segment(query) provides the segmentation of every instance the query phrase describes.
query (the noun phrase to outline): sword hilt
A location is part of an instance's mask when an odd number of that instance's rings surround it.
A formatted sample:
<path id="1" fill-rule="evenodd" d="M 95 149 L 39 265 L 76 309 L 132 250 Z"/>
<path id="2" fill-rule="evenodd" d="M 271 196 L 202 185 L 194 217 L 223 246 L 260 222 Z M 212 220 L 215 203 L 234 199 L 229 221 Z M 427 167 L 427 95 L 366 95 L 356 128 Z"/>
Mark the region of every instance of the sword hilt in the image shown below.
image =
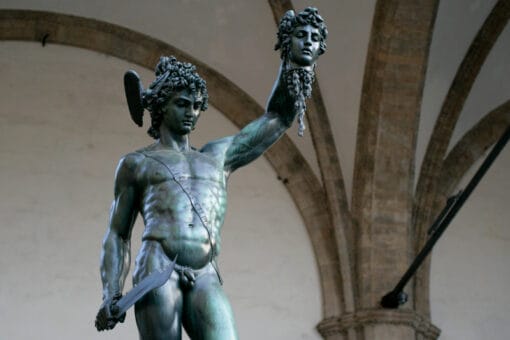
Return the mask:
<path id="1" fill-rule="evenodd" d="M 125 321 L 124 320 L 127 310 L 152 290 L 161 286 L 167 282 L 171 275 L 175 267 L 177 256 L 175 258 L 166 269 L 161 272 L 157 271 L 150 274 L 142 280 L 128 292 L 123 296 L 116 295 L 109 299 L 105 299 L 96 317 L 95 325 L 97 330 L 99 331 L 112 329 L 116 323 Z"/>

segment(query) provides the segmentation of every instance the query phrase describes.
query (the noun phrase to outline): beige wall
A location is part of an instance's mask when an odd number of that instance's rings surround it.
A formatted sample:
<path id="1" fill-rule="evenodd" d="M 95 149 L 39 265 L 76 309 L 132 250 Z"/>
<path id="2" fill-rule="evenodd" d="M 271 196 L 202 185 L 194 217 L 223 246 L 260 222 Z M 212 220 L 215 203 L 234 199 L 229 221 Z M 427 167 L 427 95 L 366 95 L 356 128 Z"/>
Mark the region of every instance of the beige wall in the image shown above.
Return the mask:
<path id="1" fill-rule="evenodd" d="M 510 149 L 507 145 L 454 220 L 438 243 L 432 257 L 431 284 L 431 303 L 432 321 L 443 330 L 441 339 L 450 340 L 461 339 L 470 340 L 487 339 L 502 340 L 507 339 L 510 332 L 510 297 L 508 290 L 510 283 L 510 268 L 508 264 L 510 257 L 510 241 L 509 202 L 510 182 L 508 176 L 510 165 Z M 465 178 L 459 189 L 464 188 L 480 164 L 480 161 Z"/>
<path id="2" fill-rule="evenodd" d="M 510 298 L 506 288 L 510 286 L 510 271 L 507 263 L 510 258 L 510 240 L 509 205 L 510 181 L 508 177 L 510 166 L 510 146 L 507 146 L 456 217 L 437 245 L 432 256 L 430 291 L 432 322 L 443 330 L 441 339 L 449 340 L 464 339 L 507 339 L 510 332 Z M 430 59 L 423 101 L 416 164 L 420 165 L 432 127 L 454 75 L 472 40 L 496 1 L 476 1 L 453 0 L 440 2 L 430 54 Z M 510 71 L 510 30 L 507 25 L 483 66 L 463 109 L 450 144 L 450 148 L 484 115 L 509 99 L 510 85 L 508 78 Z M 481 163 L 478 162 L 457 189 L 463 189 Z"/>

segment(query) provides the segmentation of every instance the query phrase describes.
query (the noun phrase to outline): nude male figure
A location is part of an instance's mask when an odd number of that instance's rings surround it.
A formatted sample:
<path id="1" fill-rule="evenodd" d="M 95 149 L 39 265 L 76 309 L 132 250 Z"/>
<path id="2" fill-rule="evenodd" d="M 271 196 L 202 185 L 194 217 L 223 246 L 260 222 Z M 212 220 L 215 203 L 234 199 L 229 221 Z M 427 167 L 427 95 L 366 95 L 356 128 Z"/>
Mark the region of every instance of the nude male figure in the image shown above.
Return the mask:
<path id="1" fill-rule="evenodd" d="M 179 62 L 174 57 L 162 57 L 156 69 L 156 79 L 143 94 L 143 106 L 150 111 L 152 123 L 148 133 L 156 140 L 153 144 L 125 156 L 120 161 L 116 171 L 114 195 L 108 229 L 104 239 L 101 260 L 101 276 L 103 284 L 103 304 L 99 311 L 108 317 L 95 323 L 98 330 L 111 329 L 124 318 L 112 317 L 116 301 L 120 298 L 129 267 L 131 231 L 137 214 L 142 216 L 145 226 L 133 276 L 134 285 L 154 271 L 163 271 L 177 255 L 177 265 L 169 280 L 162 287 L 152 290 L 135 304 L 135 313 L 140 339 L 181 339 L 181 324 L 192 339 L 235 340 L 237 336 L 232 310 L 225 294 L 216 261 L 221 245 L 220 231 L 224 220 L 227 200 L 226 183 L 232 172 L 257 158 L 282 136 L 292 123 L 301 107 L 296 104 L 296 96 L 287 84 L 288 71 L 313 67 L 318 55 L 324 52 L 326 33 L 325 26 L 314 25 L 320 17 L 315 11 L 307 14 L 311 23 L 298 22 L 289 32 L 290 53 L 282 54 L 283 62 L 264 115 L 249 124 L 237 134 L 210 142 L 198 150 L 189 145 L 189 137 L 202 111 L 206 110 L 208 97 L 205 82 L 196 72 L 194 65 Z"/>

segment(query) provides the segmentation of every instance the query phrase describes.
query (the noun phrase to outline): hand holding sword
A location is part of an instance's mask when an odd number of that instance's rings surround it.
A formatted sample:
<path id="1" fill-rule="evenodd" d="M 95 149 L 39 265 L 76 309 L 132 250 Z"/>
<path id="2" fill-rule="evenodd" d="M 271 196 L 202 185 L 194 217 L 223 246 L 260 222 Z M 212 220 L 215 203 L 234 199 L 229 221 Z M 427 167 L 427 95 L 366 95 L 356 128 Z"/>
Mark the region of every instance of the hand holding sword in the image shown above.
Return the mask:
<path id="1" fill-rule="evenodd" d="M 152 273 L 142 280 L 125 295 L 123 296 L 119 294 L 104 300 L 96 317 L 95 324 L 97 330 L 100 331 L 113 329 L 118 322 L 124 322 L 126 314 L 126 311 L 150 291 L 161 286 L 167 282 L 171 275 L 175 267 L 177 256 L 164 271 L 160 272 L 156 272 Z"/>

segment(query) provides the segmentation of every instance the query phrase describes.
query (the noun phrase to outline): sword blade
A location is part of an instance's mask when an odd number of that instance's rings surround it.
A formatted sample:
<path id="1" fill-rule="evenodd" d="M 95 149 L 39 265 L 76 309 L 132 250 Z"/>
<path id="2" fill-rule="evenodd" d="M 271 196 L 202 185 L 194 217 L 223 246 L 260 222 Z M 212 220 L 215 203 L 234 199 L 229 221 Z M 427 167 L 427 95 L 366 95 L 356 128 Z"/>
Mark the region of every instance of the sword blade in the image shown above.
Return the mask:
<path id="1" fill-rule="evenodd" d="M 166 269 L 161 272 L 157 271 L 152 273 L 146 277 L 135 286 L 127 293 L 123 297 L 119 299 L 115 305 L 118 309 L 115 317 L 119 317 L 138 301 L 146 294 L 152 290 L 161 286 L 167 282 L 171 275 L 174 270 L 176 262 L 177 256 L 170 264 Z"/>

